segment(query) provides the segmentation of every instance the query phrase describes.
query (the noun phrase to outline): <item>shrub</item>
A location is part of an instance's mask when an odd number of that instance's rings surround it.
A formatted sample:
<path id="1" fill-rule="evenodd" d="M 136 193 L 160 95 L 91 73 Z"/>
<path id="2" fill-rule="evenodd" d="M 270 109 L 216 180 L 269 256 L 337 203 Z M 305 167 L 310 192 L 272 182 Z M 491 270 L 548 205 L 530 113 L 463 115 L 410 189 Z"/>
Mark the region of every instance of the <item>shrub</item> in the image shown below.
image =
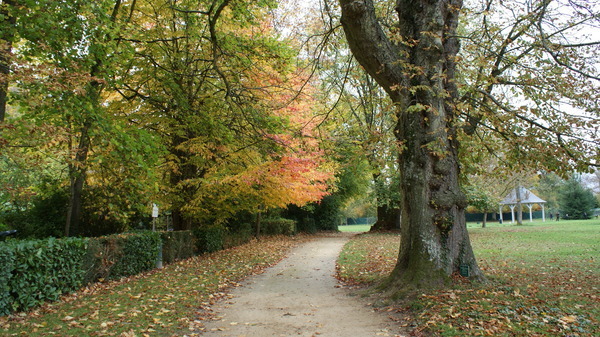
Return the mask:
<path id="1" fill-rule="evenodd" d="M 244 222 L 234 226 L 230 226 L 227 230 L 224 240 L 224 248 L 229 248 L 237 246 L 244 244 L 248 242 L 252 239 L 253 235 L 253 229 L 251 223 Z"/>
<path id="2" fill-rule="evenodd" d="M 195 238 L 192 231 L 168 231 L 164 232 L 161 232 L 162 246 L 162 255 L 164 263 L 171 263 L 181 259 L 185 259 L 193 256 L 195 248 Z"/>
<path id="3" fill-rule="evenodd" d="M 11 312 L 12 303 L 12 299 L 10 295 L 10 291 L 9 282 L 11 278 L 12 272 L 14 268 L 14 255 L 13 250 L 8 247 L 4 245 L 0 245 L 0 312 L 0 316 L 7 315 Z"/>
<path id="4" fill-rule="evenodd" d="M 196 228 L 193 232 L 196 239 L 196 243 L 197 251 L 200 253 L 212 252 L 220 250 L 224 248 L 225 229 L 221 226 L 214 225 L 210 226 Z"/>
<path id="5" fill-rule="evenodd" d="M 101 278 L 108 279 L 115 279 L 133 275 L 150 270 L 155 267 L 159 252 L 160 242 L 160 234 L 157 232 L 151 232 L 147 232 L 133 233 L 114 235 L 90 239 L 90 242 L 84 265 L 85 277 L 85 282 L 93 282 Z"/>
<path id="6" fill-rule="evenodd" d="M 306 218 L 302 218 L 298 223 L 297 221 L 297 231 L 306 233 L 313 234 L 317 232 L 317 227 L 314 218 L 308 217 L 304 217 Z"/>
<path id="7" fill-rule="evenodd" d="M 51 238 L 44 240 L 20 241 L 11 241 L 5 248 L 1 254 L 5 259 L 11 257 L 7 250 L 12 250 L 13 265 L 11 273 L 8 277 L 7 285 L 9 292 L 10 307 L 5 307 L 3 311 L 25 310 L 38 305 L 48 300 L 57 300 L 62 294 L 76 290 L 83 284 L 83 272 L 81 268 L 87 245 L 87 239 L 80 239 L 72 238 L 59 240 Z M 1 277 L 5 277 L 9 274 L 3 272 Z"/>
<path id="8" fill-rule="evenodd" d="M 267 219 L 263 220 L 261 225 L 262 229 L 262 233 L 266 235 L 280 235 L 278 234 L 287 235 L 294 235 L 296 232 L 296 221 L 282 218 L 275 218 L 273 219 Z"/>

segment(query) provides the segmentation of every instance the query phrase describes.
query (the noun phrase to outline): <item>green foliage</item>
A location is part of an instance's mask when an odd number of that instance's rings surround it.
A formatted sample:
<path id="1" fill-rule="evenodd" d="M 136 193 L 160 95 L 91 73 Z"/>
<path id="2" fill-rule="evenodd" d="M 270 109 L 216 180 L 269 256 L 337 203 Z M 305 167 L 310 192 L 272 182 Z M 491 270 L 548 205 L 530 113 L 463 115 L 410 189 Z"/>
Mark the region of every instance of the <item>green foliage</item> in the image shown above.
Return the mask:
<path id="1" fill-rule="evenodd" d="M 572 178 L 564 183 L 560 188 L 559 193 L 559 204 L 561 212 L 561 216 L 571 219 L 588 219 L 592 214 L 592 209 L 597 205 L 597 201 L 592 191 L 583 187 L 578 179 Z"/>
<path id="2" fill-rule="evenodd" d="M 297 231 L 300 232 L 308 233 L 313 234 L 317 232 L 317 227 L 314 218 L 306 216 L 297 221 Z"/>
<path id="3" fill-rule="evenodd" d="M 11 298 L 9 282 L 11 278 L 14 267 L 14 250 L 3 244 L 0 247 L 0 266 L 3 266 L 0 269 L 0 316 L 6 315 L 11 312 L 12 304 L 12 298 Z"/>
<path id="4" fill-rule="evenodd" d="M 195 228 L 193 231 L 194 235 L 196 238 L 196 248 L 199 253 L 208 253 L 217 251 L 223 249 L 224 245 L 225 237 L 225 230 L 222 226 L 216 225 L 206 226 Z"/>
<path id="5" fill-rule="evenodd" d="M 84 263 L 85 279 L 86 283 L 95 281 L 99 279 L 114 279 L 134 275 L 154 268 L 158 257 L 161 240 L 160 233 L 145 231 L 145 232 L 114 235 L 90 239 L 89 247 Z"/>
<path id="6" fill-rule="evenodd" d="M 262 220 L 261 227 L 261 232 L 266 235 L 292 235 L 296 234 L 296 221 L 288 219 L 282 218 L 273 218 L 271 219 L 266 219 Z"/>
<path id="7" fill-rule="evenodd" d="M 463 188 L 467 197 L 468 204 L 474 207 L 479 211 L 483 212 L 487 212 L 495 209 L 497 205 L 497 201 L 491 194 L 488 190 L 482 189 L 475 185 L 468 185 Z"/>
<path id="8" fill-rule="evenodd" d="M 13 259 L 12 270 L 10 262 L 7 264 L 10 275 L 3 271 L 0 278 L 4 278 L 3 287 L 3 293 L 0 297 L 2 303 L 1 312 L 29 309 L 49 300 L 53 301 L 58 299 L 60 295 L 77 289 L 83 284 L 84 276 L 81 266 L 86 252 L 87 239 L 72 238 L 59 240 L 53 238 L 45 240 L 19 241 L 9 241 L 0 253 L 3 259 Z M 9 292 L 9 298 L 6 297 L 6 287 Z"/>
<path id="9" fill-rule="evenodd" d="M 193 256 L 195 251 L 195 238 L 192 231 L 167 231 L 161 232 L 162 246 L 162 253 L 163 263 L 167 264 L 179 260 L 188 258 Z"/>
<path id="10" fill-rule="evenodd" d="M 0 221 L 10 228 L 18 230 L 17 235 L 21 238 L 36 238 L 40 239 L 50 237 L 58 237 L 62 236 L 65 221 L 65 217 L 68 201 L 68 197 L 65 190 L 55 186 L 42 187 L 37 195 L 33 197 L 27 208 L 11 208 L 4 211 L 0 216 Z"/>

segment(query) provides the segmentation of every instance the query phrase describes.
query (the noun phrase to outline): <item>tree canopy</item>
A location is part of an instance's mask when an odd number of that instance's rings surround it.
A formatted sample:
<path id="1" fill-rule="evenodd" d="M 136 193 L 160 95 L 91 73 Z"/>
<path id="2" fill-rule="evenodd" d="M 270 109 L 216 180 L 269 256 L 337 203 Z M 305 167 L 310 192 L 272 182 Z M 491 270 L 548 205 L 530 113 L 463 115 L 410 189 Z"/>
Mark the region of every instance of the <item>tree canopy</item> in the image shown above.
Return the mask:
<path id="1" fill-rule="evenodd" d="M 144 226 L 154 202 L 172 215 L 174 229 L 188 229 L 214 224 L 221 225 L 241 215 L 282 209 L 303 219 L 309 214 L 333 230 L 341 208 L 358 194 L 374 190 L 375 205 L 392 209 L 391 218 L 402 212 L 402 241 L 397 265 L 389 284 L 444 285 L 452 274 L 468 266 L 472 278 L 483 278 L 471 249 L 464 216 L 469 194 L 485 210 L 493 197 L 483 192 L 487 178 L 510 172 L 555 172 L 565 177 L 574 171 L 588 171 L 599 163 L 599 42 L 593 33 L 598 29 L 600 4 L 595 1 L 527 0 L 492 1 L 322 0 L 319 8 L 291 9 L 297 2 L 269 0 L 102 0 L 96 1 L 2 0 L 0 8 L 0 218 L 6 225 L 39 224 L 45 210 L 53 209 L 50 226 L 39 235 L 96 235 Z"/>

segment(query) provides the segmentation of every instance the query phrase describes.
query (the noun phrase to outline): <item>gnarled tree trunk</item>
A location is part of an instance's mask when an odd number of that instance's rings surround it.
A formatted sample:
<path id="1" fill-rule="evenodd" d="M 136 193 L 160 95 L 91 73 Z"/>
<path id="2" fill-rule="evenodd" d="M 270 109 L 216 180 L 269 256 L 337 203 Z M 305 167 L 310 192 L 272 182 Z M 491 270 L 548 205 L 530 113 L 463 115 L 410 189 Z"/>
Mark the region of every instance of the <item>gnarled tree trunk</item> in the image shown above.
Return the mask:
<path id="1" fill-rule="evenodd" d="M 398 122 L 395 132 L 400 148 L 399 162 L 400 166 L 402 203 L 401 243 L 398 262 L 390 278 L 392 286 L 401 287 L 407 284 L 418 287 L 443 285 L 451 274 L 459 271 L 461 265 L 469 265 L 471 277 L 482 277 L 473 254 L 466 227 L 464 212 L 466 199 L 459 187 L 458 143 L 455 134 L 453 98 L 457 95 L 454 83 L 455 59 L 459 46 L 455 33 L 462 1 L 458 0 L 418 1 L 398 0 L 396 6 L 398 26 L 394 32 L 385 31 L 378 22 L 372 0 L 339 0 L 342 8 L 342 24 L 353 55 L 367 71 L 385 90 L 395 103 Z"/>

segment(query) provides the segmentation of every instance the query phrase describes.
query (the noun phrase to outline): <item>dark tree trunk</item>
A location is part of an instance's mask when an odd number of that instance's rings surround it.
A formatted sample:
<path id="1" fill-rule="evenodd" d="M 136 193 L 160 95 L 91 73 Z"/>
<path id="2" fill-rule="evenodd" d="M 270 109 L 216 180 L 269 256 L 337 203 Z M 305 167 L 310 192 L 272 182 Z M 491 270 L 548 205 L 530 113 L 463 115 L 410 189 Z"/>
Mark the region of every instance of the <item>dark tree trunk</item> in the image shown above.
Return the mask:
<path id="1" fill-rule="evenodd" d="M 174 230 L 191 230 L 194 226 L 194 219 L 185 211 L 185 207 L 193 201 L 198 187 L 189 183 L 190 179 L 198 178 L 204 176 L 204 170 L 200 170 L 198 166 L 193 164 L 190 159 L 191 154 L 180 146 L 188 139 L 194 138 L 192 134 L 185 137 L 174 136 L 172 140 L 170 152 L 176 160 L 175 165 L 178 167 L 170 173 L 170 185 L 173 190 L 171 210 Z"/>
<path id="2" fill-rule="evenodd" d="M 10 73 L 10 56 L 12 52 L 12 48 L 14 36 L 12 29 L 2 28 L 4 29 L 0 29 L 0 124 L 6 119 L 6 113 L 8 93 L 9 83 L 8 76 Z M 12 0 L 5 0 L 0 6 L 0 15 L 3 19 L 2 25 L 0 27 L 5 26 L 15 27 L 16 22 L 16 17 L 11 14 L 11 8 L 15 6 L 15 2 Z"/>
<path id="3" fill-rule="evenodd" d="M 400 229 L 401 212 L 399 208 L 395 207 L 390 207 L 387 205 L 381 205 L 377 207 L 377 219 L 376 223 L 372 226 L 370 230 L 371 232 L 380 231 L 396 231 Z"/>
<path id="4" fill-rule="evenodd" d="M 453 97 L 457 95 L 454 79 L 455 65 L 454 60 L 459 48 L 456 31 L 461 0 L 420 1 L 404 0 L 397 1 L 398 26 L 394 40 L 390 39 L 377 20 L 372 0 L 340 0 L 342 11 L 342 24 L 350 47 L 357 60 L 384 89 L 395 103 L 398 122 L 395 132 L 400 148 L 399 163 L 402 201 L 401 242 L 398 262 L 390 277 L 390 286 L 401 287 L 407 284 L 417 287 L 442 285 L 449 281 L 451 274 L 459 271 L 461 265 L 469 265 L 472 277 L 482 277 L 473 254 L 466 227 L 464 212 L 466 199 L 459 187 L 458 143 L 455 134 Z"/>
<path id="5" fill-rule="evenodd" d="M 483 213 L 482 228 L 486 228 L 487 218 L 488 213 L 486 212 Z"/>
<path id="6" fill-rule="evenodd" d="M 80 232 L 81 213 L 83 201 L 83 189 L 85 184 L 88 165 L 87 159 L 91 144 L 91 139 L 90 132 L 93 126 L 91 114 L 95 113 L 100 108 L 101 93 L 103 89 L 103 85 L 95 78 L 100 74 L 103 62 L 100 56 L 96 56 L 89 72 L 91 79 L 87 92 L 87 96 L 94 110 L 92 111 L 84 111 L 85 116 L 82 121 L 78 144 L 75 155 L 74 162 L 70 164 L 69 170 L 70 176 L 70 196 L 65 226 L 65 236 L 70 236 L 74 230 Z M 116 0 L 111 16 L 111 21 L 115 22 L 121 4 L 121 0 Z"/>
<path id="7" fill-rule="evenodd" d="M 91 127 L 91 122 L 87 121 L 83 125 L 80 134 L 79 143 L 76 152 L 73 164 L 70 164 L 70 195 L 64 233 L 67 237 L 79 231 L 82 205 L 82 200 L 83 188 L 85 183 L 87 166 L 86 164 L 89 150 L 90 142 L 89 132 Z"/>

